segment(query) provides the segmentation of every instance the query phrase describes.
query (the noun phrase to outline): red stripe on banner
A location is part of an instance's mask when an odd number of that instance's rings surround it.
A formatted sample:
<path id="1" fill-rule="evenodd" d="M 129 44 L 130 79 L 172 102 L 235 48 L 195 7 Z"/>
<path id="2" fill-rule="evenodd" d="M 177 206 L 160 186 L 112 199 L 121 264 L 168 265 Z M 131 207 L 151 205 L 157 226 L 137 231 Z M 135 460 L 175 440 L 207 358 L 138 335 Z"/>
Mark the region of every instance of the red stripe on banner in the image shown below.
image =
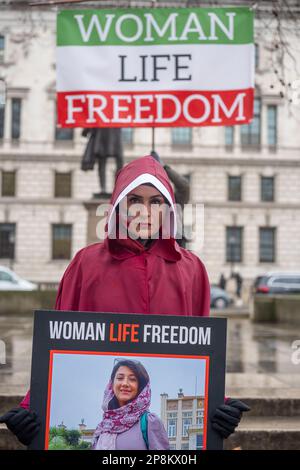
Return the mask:
<path id="1" fill-rule="evenodd" d="M 254 88 L 237 90 L 223 91 L 190 91 L 129 92 L 101 92 L 91 91 L 57 92 L 57 103 L 58 125 L 62 127 L 153 127 L 208 126 L 226 126 L 249 123 L 253 117 L 253 108 Z"/>

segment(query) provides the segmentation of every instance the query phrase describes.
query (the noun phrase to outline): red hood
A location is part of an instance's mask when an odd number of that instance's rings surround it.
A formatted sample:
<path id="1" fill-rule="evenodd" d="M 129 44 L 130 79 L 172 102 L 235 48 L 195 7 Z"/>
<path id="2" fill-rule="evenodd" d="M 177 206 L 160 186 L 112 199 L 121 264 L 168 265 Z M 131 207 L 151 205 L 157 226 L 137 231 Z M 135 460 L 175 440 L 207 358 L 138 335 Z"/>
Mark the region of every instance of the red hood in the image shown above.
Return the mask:
<path id="1" fill-rule="evenodd" d="M 174 205 L 175 201 L 173 190 L 167 174 L 162 165 L 156 161 L 152 156 L 146 156 L 141 158 L 134 160 L 121 169 L 118 173 L 110 203 L 112 208 L 108 216 L 108 233 L 111 233 L 114 224 L 112 217 L 118 204 L 129 192 L 138 186 L 145 183 L 151 183 L 163 194 L 170 204 L 172 211 L 173 220 L 171 220 L 171 237 L 175 238 L 176 234 L 176 214 Z"/>

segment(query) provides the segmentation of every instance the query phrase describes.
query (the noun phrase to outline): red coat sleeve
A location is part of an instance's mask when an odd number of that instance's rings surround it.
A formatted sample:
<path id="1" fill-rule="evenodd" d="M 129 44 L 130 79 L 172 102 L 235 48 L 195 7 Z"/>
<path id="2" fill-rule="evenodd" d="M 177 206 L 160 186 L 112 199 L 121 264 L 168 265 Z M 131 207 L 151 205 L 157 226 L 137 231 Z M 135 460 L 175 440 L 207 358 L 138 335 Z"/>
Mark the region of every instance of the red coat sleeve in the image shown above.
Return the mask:
<path id="1" fill-rule="evenodd" d="M 80 299 L 81 283 L 82 276 L 81 275 L 81 262 L 82 250 L 80 250 L 75 256 L 68 266 L 60 282 L 58 289 L 55 305 L 55 310 L 78 310 L 79 300 Z M 26 409 L 30 409 L 30 389 L 21 402 L 19 406 Z"/>
<path id="2" fill-rule="evenodd" d="M 198 257 L 195 261 L 196 265 L 193 286 L 193 316 L 209 316 L 210 310 L 210 285 L 208 275 L 205 266 Z"/>

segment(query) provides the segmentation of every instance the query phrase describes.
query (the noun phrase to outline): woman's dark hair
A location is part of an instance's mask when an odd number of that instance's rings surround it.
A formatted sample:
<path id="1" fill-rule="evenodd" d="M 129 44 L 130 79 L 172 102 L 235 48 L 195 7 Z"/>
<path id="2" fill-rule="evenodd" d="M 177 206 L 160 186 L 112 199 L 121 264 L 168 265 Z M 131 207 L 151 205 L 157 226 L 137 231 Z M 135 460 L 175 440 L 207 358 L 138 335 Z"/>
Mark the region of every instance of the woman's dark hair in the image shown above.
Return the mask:
<path id="1" fill-rule="evenodd" d="M 112 383 L 113 383 L 118 370 L 121 366 L 127 367 L 133 372 L 136 377 L 138 381 L 138 394 L 143 390 L 148 383 L 150 379 L 148 374 L 146 370 L 143 365 L 139 362 L 130 360 L 120 360 L 115 364 L 111 374 L 111 379 Z M 110 402 L 108 408 L 111 409 L 119 408 L 119 404 L 115 396 Z"/>
<path id="2" fill-rule="evenodd" d="M 140 184 L 144 186 L 149 186 L 154 188 L 156 189 L 160 192 L 152 183 L 147 183 L 148 182 Z M 161 193 L 161 194 L 163 198 L 165 203 L 170 206 L 170 203 L 166 197 Z M 119 211 L 119 203 L 116 208 L 116 212 L 118 215 Z"/>
<path id="3" fill-rule="evenodd" d="M 156 187 L 156 186 L 151 183 L 142 183 L 142 185 L 148 186 L 152 187 L 156 189 L 160 192 Z M 161 194 L 163 198 L 165 203 L 170 206 L 170 204 L 167 198 L 161 193 Z"/>

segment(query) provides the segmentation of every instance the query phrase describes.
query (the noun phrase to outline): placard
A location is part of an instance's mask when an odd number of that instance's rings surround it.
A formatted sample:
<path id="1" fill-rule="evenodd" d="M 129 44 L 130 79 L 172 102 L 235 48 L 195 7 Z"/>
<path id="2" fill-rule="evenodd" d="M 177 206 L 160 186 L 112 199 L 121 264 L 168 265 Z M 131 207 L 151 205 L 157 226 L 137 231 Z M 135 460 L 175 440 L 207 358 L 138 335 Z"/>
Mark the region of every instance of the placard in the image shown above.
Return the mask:
<path id="1" fill-rule="evenodd" d="M 222 448 L 222 438 L 211 428 L 210 417 L 216 408 L 224 402 L 226 338 L 226 319 L 176 316 L 148 315 L 40 310 L 35 312 L 32 363 L 31 390 L 31 410 L 38 414 L 42 423 L 40 431 L 31 445 L 30 449 L 67 450 L 201 450 Z"/>

